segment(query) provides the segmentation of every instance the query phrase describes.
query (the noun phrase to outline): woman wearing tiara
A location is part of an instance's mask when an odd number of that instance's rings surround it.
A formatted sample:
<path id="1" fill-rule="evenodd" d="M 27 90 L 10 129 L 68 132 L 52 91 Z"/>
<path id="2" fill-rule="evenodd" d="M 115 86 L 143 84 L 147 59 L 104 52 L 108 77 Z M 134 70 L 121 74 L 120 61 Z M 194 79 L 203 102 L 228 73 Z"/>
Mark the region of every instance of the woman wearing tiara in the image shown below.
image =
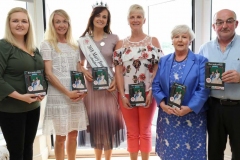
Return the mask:
<path id="1" fill-rule="evenodd" d="M 47 78 L 49 82 L 48 91 L 48 95 L 45 112 L 43 126 L 43 132 L 46 136 L 51 134 L 56 135 L 54 149 L 55 155 L 57 160 L 63 160 L 65 156 L 65 143 L 66 145 L 67 160 L 75 160 L 76 151 L 77 143 L 77 139 L 78 131 L 86 130 L 88 123 L 87 115 L 85 107 L 81 99 L 84 97 L 84 93 L 80 93 L 76 90 L 72 91 L 71 88 L 71 78 L 70 71 L 76 71 L 79 65 L 79 50 L 76 42 L 73 40 L 71 30 L 71 23 L 69 15 L 62 9 L 54 10 L 50 16 L 47 30 L 45 34 L 45 41 L 41 45 L 40 51 L 42 55 L 44 61 L 45 67 L 45 71 Z"/>
<path id="2" fill-rule="evenodd" d="M 91 145 L 95 151 L 96 160 L 100 160 L 102 155 L 102 151 L 104 150 L 105 159 L 110 160 L 113 147 L 118 147 L 124 139 L 124 126 L 121 112 L 118 108 L 116 93 L 115 79 L 112 81 L 108 90 L 93 90 L 93 82 L 91 62 L 87 62 L 86 68 L 84 68 L 84 63 L 86 58 L 83 52 L 85 48 L 81 47 L 80 49 L 81 65 L 81 70 L 84 74 L 86 79 L 87 79 L 86 83 L 88 90 L 88 95 L 84 98 L 84 102 L 86 106 L 89 119 L 89 126 L 88 130 L 90 134 L 90 139 Z M 101 4 L 94 6 L 85 31 L 80 38 L 80 40 L 90 36 L 92 45 L 96 46 L 96 50 L 101 51 L 97 53 L 99 53 L 105 60 L 113 75 L 114 75 L 113 68 L 112 63 L 113 65 L 112 57 L 115 46 L 118 40 L 118 36 L 111 33 L 110 26 L 110 22 L 111 16 L 109 11 L 106 5 Z M 104 79 L 104 75 L 100 77 L 100 81 Z"/>
<path id="3" fill-rule="evenodd" d="M 137 4 L 133 4 L 129 9 L 128 16 L 128 23 L 131 29 L 131 35 L 123 40 L 119 41 L 116 46 L 116 50 L 114 53 L 114 63 L 116 66 L 116 76 L 117 84 L 119 92 L 119 102 L 120 106 L 127 128 L 127 141 L 128 146 L 127 149 L 130 153 L 131 160 L 137 160 L 138 156 L 138 152 L 142 152 L 141 153 L 142 160 L 149 160 L 149 154 L 152 149 L 151 127 L 153 116 L 155 112 L 156 107 L 156 103 L 152 97 L 151 85 L 151 81 L 157 68 L 157 64 L 162 53 L 158 39 L 154 37 L 151 37 L 144 33 L 142 28 L 145 22 L 145 17 L 143 7 Z M 145 85 L 146 98 L 145 100 L 146 106 L 132 107 L 129 102 L 129 84 L 135 84 L 137 83 L 144 83 Z M 143 101 L 142 93 L 139 89 L 137 95 L 139 96 L 135 99 L 138 101 Z M 128 73 L 122 74 L 126 67 L 131 68 Z"/>

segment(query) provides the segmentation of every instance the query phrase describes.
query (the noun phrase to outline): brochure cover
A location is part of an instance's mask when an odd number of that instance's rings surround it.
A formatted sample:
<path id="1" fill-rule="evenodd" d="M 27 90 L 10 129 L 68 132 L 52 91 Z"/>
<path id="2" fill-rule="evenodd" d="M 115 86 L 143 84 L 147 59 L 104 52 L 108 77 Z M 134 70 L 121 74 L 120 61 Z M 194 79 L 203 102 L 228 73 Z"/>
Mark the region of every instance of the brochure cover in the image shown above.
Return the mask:
<path id="1" fill-rule="evenodd" d="M 46 82 L 44 77 L 43 70 L 38 70 L 36 71 L 24 71 L 25 81 L 27 92 L 28 93 L 39 95 L 42 95 L 43 96 L 47 94 L 47 82 Z"/>
<path id="2" fill-rule="evenodd" d="M 141 83 L 137 84 L 129 84 L 129 99 L 131 106 L 144 106 L 146 105 L 145 100 L 146 102 L 145 84 L 144 83 Z"/>
<path id="3" fill-rule="evenodd" d="M 205 87 L 208 88 L 213 89 L 224 90 L 224 82 L 220 79 L 222 79 L 222 73 L 225 72 L 225 63 L 213 62 L 207 62 L 205 65 Z"/>
<path id="4" fill-rule="evenodd" d="M 95 67 L 97 68 L 92 68 L 93 85 L 93 90 L 97 90 L 108 89 L 109 87 L 108 71 L 108 68 L 106 67 Z"/>
<path id="5" fill-rule="evenodd" d="M 74 71 L 70 71 L 72 86 L 72 90 L 77 90 L 81 92 L 87 92 L 86 84 L 85 81 L 84 76 L 82 72 Z"/>
<path id="6" fill-rule="evenodd" d="M 179 107 L 180 109 L 182 102 L 182 101 L 186 92 L 186 86 L 183 85 L 178 83 L 174 83 L 171 88 L 170 96 L 168 101 L 168 105 L 174 108 L 177 107 Z"/>

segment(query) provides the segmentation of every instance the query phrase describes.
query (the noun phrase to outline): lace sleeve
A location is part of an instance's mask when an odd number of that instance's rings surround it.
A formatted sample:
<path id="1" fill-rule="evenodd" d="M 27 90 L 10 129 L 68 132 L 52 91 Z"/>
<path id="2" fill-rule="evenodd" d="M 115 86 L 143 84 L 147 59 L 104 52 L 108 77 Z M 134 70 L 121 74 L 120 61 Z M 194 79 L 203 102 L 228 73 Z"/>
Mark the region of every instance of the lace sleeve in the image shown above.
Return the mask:
<path id="1" fill-rule="evenodd" d="M 77 50 L 78 55 L 77 53 L 77 62 L 80 62 L 81 60 L 79 47 Z"/>
<path id="2" fill-rule="evenodd" d="M 40 53 L 42 56 L 43 60 L 52 60 L 52 48 L 48 42 L 46 41 L 42 42 L 42 43 L 40 47 Z"/>

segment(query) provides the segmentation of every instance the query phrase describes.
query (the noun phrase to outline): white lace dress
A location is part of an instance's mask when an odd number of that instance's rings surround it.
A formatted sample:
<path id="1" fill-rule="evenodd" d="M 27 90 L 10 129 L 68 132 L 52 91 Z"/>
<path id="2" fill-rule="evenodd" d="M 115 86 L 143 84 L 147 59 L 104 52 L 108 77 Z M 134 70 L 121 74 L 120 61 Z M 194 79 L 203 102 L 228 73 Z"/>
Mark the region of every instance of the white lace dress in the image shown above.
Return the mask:
<path id="1" fill-rule="evenodd" d="M 43 133 L 47 135 L 51 134 L 60 135 L 66 135 L 70 132 L 74 130 L 79 130 L 77 131 L 85 130 L 88 124 L 88 120 L 85 107 L 83 101 L 76 102 L 72 102 L 69 98 L 54 87 L 49 83 L 48 87 L 47 98 L 43 126 Z M 79 50 L 75 50 L 71 48 L 68 44 L 64 43 L 58 43 L 58 46 L 62 53 L 57 53 L 50 45 L 47 41 L 43 41 L 41 45 L 40 50 L 43 60 L 52 60 L 52 69 L 53 73 L 59 80 L 63 86 L 70 90 L 71 88 L 71 84 L 70 71 L 76 71 L 77 67 L 77 63 L 79 60 Z"/>

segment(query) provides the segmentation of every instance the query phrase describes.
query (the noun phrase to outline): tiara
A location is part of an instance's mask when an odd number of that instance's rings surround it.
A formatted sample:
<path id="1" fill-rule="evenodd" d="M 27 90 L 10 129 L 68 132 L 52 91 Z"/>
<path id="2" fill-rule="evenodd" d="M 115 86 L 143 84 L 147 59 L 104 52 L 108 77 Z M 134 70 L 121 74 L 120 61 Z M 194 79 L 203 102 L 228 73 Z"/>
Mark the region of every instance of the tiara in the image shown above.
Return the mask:
<path id="1" fill-rule="evenodd" d="M 104 7 L 108 8 L 108 6 L 106 2 L 105 4 L 101 1 L 100 3 L 96 2 L 96 4 L 92 5 L 92 7 L 93 9 L 97 7 Z"/>

